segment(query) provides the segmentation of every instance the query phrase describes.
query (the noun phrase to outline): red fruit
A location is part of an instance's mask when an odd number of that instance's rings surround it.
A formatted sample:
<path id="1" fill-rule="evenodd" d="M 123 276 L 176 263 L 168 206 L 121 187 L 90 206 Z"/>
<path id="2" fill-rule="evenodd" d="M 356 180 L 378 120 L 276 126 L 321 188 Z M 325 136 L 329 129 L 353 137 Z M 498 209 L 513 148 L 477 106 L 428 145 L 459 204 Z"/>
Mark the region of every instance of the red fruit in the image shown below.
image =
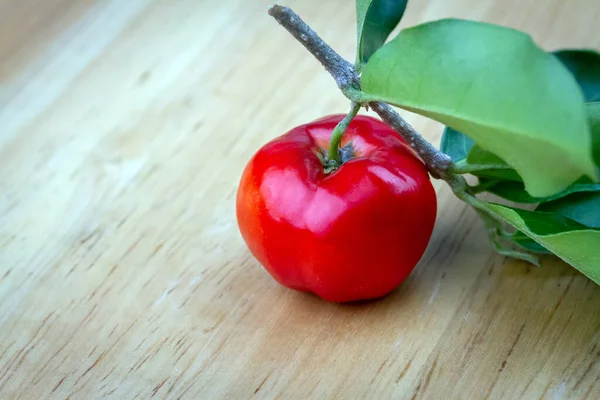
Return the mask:
<path id="1" fill-rule="evenodd" d="M 410 273 L 422 257 L 434 228 L 437 206 L 435 193 L 424 164 L 396 133 L 382 121 L 366 116 L 356 116 L 343 136 L 341 148 L 351 143 L 355 156 L 331 173 L 326 173 L 318 154 L 328 148 L 332 130 L 345 115 L 333 115 L 295 128 L 265 145 L 254 156 L 245 168 L 237 193 L 237 219 L 241 234 L 252 254 L 278 282 L 289 288 L 314 293 L 327 301 L 345 302 L 382 297 L 395 289 Z"/>

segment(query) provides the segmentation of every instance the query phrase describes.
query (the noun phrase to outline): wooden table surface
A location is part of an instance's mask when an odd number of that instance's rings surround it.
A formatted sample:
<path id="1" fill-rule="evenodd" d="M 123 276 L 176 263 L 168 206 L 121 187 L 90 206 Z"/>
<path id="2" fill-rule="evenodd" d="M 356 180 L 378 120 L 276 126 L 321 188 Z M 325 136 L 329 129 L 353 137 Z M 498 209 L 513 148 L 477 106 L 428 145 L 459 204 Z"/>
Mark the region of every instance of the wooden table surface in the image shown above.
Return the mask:
<path id="1" fill-rule="evenodd" d="M 266 398 L 531 399 L 600 398 L 600 288 L 565 264 L 548 256 L 540 269 L 493 254 L 478 218 L 440 182 L 434 182 L 439 198 L 439 213 L 432 242 L 418 267 L 399 289 L 381 300 L 361 305 L 336 305 L 280 287 L 250 256 L 237 230 L 234 214 L 235 189 L 245 162 L 259 146 L 293 126 L 329 113 L 346 112 L 347 102 L 318 63 L 266 14 L 269 0 L 102 0 L 0 0 L 0 383 L 0 399 Z M 450 0 L 412 0 L 402 26 L 449 16 L 490 21 L 523 29 L 548 50 L 566 47 L 600 47 L 600 3 L 596 0 Z M 347 58 L 353 59 L 355 38 L 354 7 L 351 1 L 290 0 L 286 1 Z M 436 145 L 440 142 L 440 125 L 405 113 L 408 120 Z"/>

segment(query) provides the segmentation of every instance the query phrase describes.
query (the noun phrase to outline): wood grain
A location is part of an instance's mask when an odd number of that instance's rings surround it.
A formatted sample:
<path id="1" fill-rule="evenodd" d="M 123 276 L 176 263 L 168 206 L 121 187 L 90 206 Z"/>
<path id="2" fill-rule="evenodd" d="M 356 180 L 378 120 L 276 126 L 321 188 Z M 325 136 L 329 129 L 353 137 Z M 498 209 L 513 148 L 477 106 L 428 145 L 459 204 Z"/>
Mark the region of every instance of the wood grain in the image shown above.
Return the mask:
<path id="1" fill-rule="evenodd" d="M 348 107 L 328 75 L 266 13 L 269 0 L 92 1 L 62 0 L 44 1 L 0 0 L 0 365 L 0 399 L 268 398 L 529 399 L 600 398 L 600 288 L 563 263 L 547 256 L 540 269 L 493 254 L 477 217 L 438 182 L 439 212 L 435 233 L 421 264 L 399 289 L 380 301 L 359 305 L 335 305 L 279 287 L 250 256 L 236 229 L 233 206 L 236 186 L 245 162 L 259 146 L 293 126 Z M 450 16 L 496 22 L 528 31 L 547 50 L 565 47 L 600 48 L 600 3 L 594 0 L 561 1 L 425 0 L 411 2 L 402 26 Z M 289 0 L 290 5 L 342 54 L 352 60 L 354 47 L 354 8 L 348 1 Z M 436 123 L 408 114 L 406 118 L 432 142 L 439 144 L 441 129 Z"/>

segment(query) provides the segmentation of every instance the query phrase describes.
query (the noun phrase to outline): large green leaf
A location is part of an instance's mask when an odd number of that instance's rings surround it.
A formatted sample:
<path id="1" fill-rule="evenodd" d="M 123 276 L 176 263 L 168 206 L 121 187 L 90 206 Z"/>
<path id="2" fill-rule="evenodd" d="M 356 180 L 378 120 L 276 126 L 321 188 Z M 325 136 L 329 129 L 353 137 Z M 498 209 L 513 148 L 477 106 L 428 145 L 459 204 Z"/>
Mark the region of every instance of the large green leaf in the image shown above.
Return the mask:
<path id="1" fill-rule="evenodd" d="M 590 278 L 596 283 L 600 285 L 600 236 L 600 230 L 588 229 L 568 219 L 549 213 L 527 211 L 494 204 L 485 203 L 485 209 L 531 238 L 548 250 Z"/>
<path id="2" fill-rule="evenodd" d="M 537 207 L 536 211 L 550 212 L 554 214 L 563 216 L 568 218 L 588 227 L 595 228 L 600 228 L 600 189 L 599 191 L 591 192 L 576 193 L 571 195 L 554 201 L 542 203 Z"/>
<path id="3" fill-rule="evenodd" d="M 424 24 L 401 31 L 398 36 L 378 50 L 366 65 L 361 80 L 365 101 L 384 101 L 432 118 L 469 136 L 483 148 L 500 157 L 516 170 L 523 179 L 527 192 L 538 197 L 554 195 L 585 174 L 596 179 L 596 171 L 591 155 L 591 139 L 586 117 L 582 92 L 572 75 L 554 56 L 538 48 L 529 36 L 514 30 L 480 22 L 446 19 Z"/>
<path id="4" fill-rule="evenodd" d="M 471 138 L 451 128 L 446 127 L 443 133 L 440 148 L 441 151 L 450 156 L 454 163 L 466 159 L 467 155 L 475 143 Z"/>
<path id="5" fill-rule="evenodd" d="M 600 54 L 595 51 L 589 50 L 582 50 L 571 49 L 567 50 L 561 50 L 554 53 L 559 60 L 571 71 L 581 88 L 587 102 L 600 101 Z"/>
<path id="6" fill-rule="evenodd" d="M 401 19 L 407 6 L 408 0 L 356 0 L 357 28 L 357 66 L 360 68 L 385 42 L 389 35 L 395 28 Z"/>

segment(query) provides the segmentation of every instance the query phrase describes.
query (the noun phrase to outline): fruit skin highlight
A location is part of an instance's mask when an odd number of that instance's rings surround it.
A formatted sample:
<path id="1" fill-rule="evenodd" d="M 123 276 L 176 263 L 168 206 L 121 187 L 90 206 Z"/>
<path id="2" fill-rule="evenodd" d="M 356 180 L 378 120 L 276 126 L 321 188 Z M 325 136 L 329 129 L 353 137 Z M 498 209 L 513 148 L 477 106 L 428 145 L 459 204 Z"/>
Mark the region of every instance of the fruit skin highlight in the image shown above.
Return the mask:
<path id="1" fill-rule="evenodd" d="M 433 231 L 437 209 L 436 195 L 425 166 L 412 149 L 387 124 L 368 116 L 356 116 L 342 137 L 341 148 L 352 146 L 353 157 L 331 172 L 326 174 L 322 159 L 327 150 L 332 131 L 346 115 L 331 115 L 297 127 L 260 148 L 245 167 L 237 192 L 236 213 L 239 230 L 251 253 L 280 284 L 292 289 L 313 293 L 330 302 L 348 302 L 382 297 L 396 288 L 411 272 L 422 257 Z"/>

